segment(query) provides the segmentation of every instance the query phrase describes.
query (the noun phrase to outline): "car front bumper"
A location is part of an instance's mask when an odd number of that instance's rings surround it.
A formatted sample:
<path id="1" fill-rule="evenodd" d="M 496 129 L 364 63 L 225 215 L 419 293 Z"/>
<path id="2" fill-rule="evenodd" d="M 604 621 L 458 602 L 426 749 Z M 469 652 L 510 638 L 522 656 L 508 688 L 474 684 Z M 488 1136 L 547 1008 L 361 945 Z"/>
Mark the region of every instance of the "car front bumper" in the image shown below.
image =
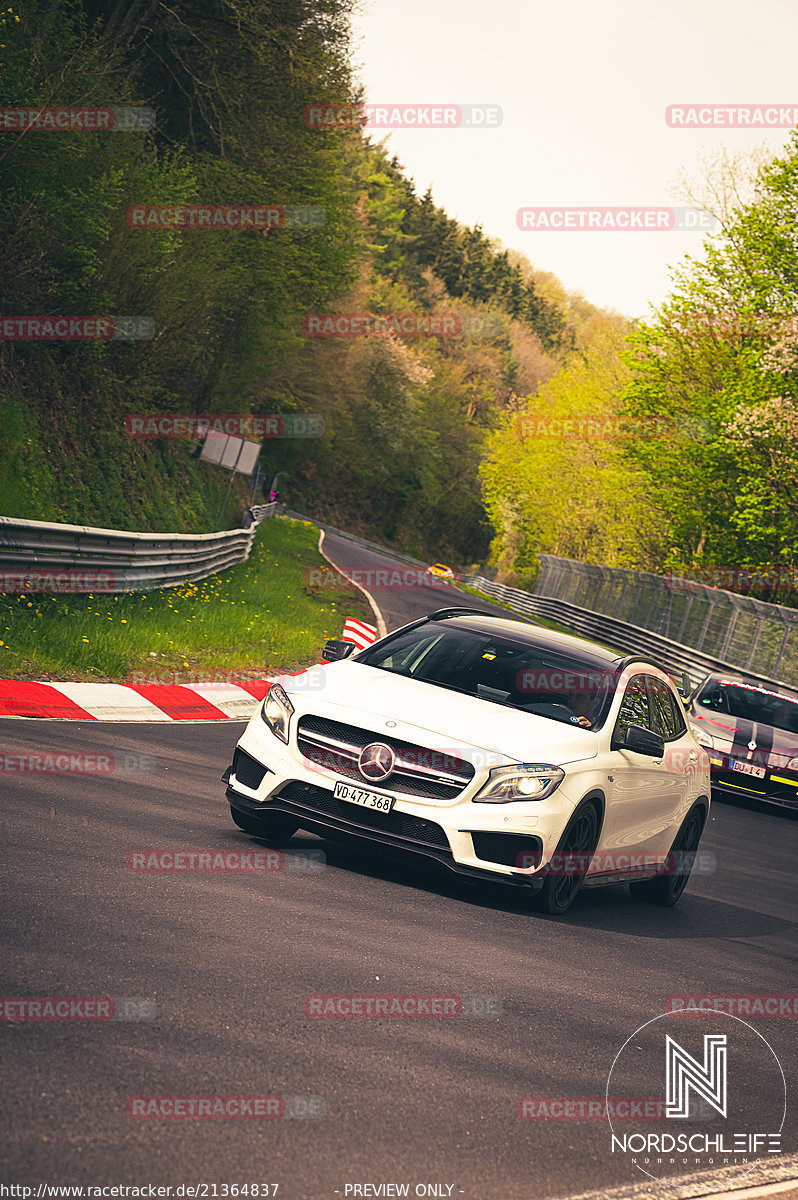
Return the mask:
<path id="1" fill-rule="evenodd" d="M 334 797 L 333 788 L 339 776 L 306 760 L 295 747 L 280 743 L 256 714 L 236 747 L 233 763 L 223 777 L 227 785 L 227 800 L 234 809 L 254 819 L 272 812 L 294 816 L 299 826 L 321 835 L 342 835 L 388 851 L 405 851 L 423 855 L 462 875 L 539 889 L 543 884 L 545 863 L 552 856 L 574 807 L 562 786 L 545 800 L 496 804 L 474 804 L 470 798 L 485 782 L 477 777 L 454 802 L 428 801 L 369 784 L 367 789 L 394 797 L 394 805 L 387 815 Z"/>
<path id="2" fill-rule="evenodd" d="M 798 779 L 794 784 L 790 782 L 784 783 L 779 779 L 772 779 L 769 772 L 765 780 L 742 778 L 738 784 L 736 772 L 734 778 L 729 778 L 730 772 L 712 769 L 711 778 L 711 787 L 714 794 L 721 795 L 744 797 L 766 804 L 798 812 Z"/>

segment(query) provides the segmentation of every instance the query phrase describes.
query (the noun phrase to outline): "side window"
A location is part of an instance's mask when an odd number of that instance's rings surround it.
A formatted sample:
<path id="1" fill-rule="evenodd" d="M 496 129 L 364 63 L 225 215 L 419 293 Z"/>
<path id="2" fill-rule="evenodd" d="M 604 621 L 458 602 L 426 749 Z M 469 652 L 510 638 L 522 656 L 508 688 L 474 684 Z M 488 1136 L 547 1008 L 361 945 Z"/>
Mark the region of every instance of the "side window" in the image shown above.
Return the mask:
<path id="1" fill-rule="evenodd" d="M 380 657 L 375 659 L 374 664 L 389 670 L 400 670 L 410 673 L 416 669 L 421 659 L 441 637 L 440 632 L 433 632 L 428 636 L 418 640 L 412 638 L 397 640 L 393 648 L 387 647 L 387 653 Z"/>
<path id="2" fill-rule="evenodd" d="M 621 706 L 615 729 L 615 739 L 621 742 L 625 741 L 629 725 L 635 724 L 652 729 L 649 702 L 644 675 L 639 675 L 632 678 L 627 686 Z"/>
<path id="3" fill-rule="evenodd" d="M 673 707 L 676 727 L 675 737 L 681 737 L 687 730 L 687 724 L 685 716 L 685 708 L 682 700 L 671 691 L 671 702 Z"/>
<path id="4" fill-rule="evenodd" d="M 664 681 L 654 676 L 646 676 L 655 731 L 666 741 L 673 740 L 678 737 L 684 732 L 685 726 L 684 720 L 677 708 L 678 701 Z"/>

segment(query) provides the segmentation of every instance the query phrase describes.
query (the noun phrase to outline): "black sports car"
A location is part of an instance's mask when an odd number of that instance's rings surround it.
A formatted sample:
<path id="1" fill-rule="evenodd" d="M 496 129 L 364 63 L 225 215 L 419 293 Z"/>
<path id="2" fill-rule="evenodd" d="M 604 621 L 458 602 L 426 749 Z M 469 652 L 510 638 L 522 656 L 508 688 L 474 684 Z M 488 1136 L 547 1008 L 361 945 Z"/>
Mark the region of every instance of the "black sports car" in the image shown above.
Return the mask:
<path id="1" fill-rule="evenodd" d="M 709 753 L 712 788 L 714 792 L 749 796 L 763 802 L 798 811 L 798 694 L 771 690 L 756 683 L 713 672 L 700 684 L 688 702 L 689 719 L 695 736 Z"/>

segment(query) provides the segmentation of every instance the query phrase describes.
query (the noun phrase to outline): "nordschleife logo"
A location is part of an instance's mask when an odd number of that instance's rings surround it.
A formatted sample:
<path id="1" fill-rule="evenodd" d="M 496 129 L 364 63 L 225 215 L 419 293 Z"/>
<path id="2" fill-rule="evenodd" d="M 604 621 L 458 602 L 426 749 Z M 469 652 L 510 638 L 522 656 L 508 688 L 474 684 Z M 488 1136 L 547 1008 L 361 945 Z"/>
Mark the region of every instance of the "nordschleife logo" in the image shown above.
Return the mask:
<path id="1" fill-rule="evenodd" d="M 723 1117 L 727 1117 L 727 1035 L 704 1035 L 704 1055 L 703 1064 L 699 1063 L 670 1036 L 666 1034 L 666 1115 L 667 1119 L 690 1118 L 690 1091 L 702 1097 Z"/>
<path id="2" fill-rule="evenodd" d="M 783 1068 L 770 1043 L 748 1023 L 729 1014 L 702 1011 L 666 1013 L 643 1024 L 629 1037 L 615 1056 L 607 1081 L 606 1095 L 611 1154 L 624 1156 L 641 1174 L 659 1181 L 704 1170 L 737 1169 L 740 1178 L 782 1153 L 781 1137 L 786 1115 L 786 1083 Z M 640 1111 L 665 1112 L 658 1122 L 645 1117 L 615 1125 L 610 1097 L 627 1095 L 646 1097 L 655 1102 Z"/>

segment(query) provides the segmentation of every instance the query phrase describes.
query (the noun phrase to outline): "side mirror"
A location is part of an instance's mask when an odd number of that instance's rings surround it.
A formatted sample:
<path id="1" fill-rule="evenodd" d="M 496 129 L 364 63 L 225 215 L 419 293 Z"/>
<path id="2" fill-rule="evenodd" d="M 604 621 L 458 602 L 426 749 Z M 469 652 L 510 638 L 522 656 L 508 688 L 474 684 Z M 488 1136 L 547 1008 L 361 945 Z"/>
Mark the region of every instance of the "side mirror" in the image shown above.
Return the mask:
<path id="1" fill-rule="evenodd" d="M 622 748 L 655 758 L 663 758 L 665 747 L 664 741 L 661 736 L 644 727 L 632 724 L 628 728 L 625 741 L 623 743 Z"/>
<path id="2" fill-rule="evenodd" d="M 687 671 L 683 671 L 678 675 L 674 672 L 669 672 L 670 677 L 674 684 L 682 702 L 687 707 L 691 694 L 693 691 L 693 686 L 689 675 Z"/>
<path id="3" fill-rule="evenodd" d="M 336 640 L 332 639 L 327 641 L 321 653 L 322 660 L 328 662 L 341 660 L 350 656 L 357 648 L 354 642 L 343 640 Z"/>

